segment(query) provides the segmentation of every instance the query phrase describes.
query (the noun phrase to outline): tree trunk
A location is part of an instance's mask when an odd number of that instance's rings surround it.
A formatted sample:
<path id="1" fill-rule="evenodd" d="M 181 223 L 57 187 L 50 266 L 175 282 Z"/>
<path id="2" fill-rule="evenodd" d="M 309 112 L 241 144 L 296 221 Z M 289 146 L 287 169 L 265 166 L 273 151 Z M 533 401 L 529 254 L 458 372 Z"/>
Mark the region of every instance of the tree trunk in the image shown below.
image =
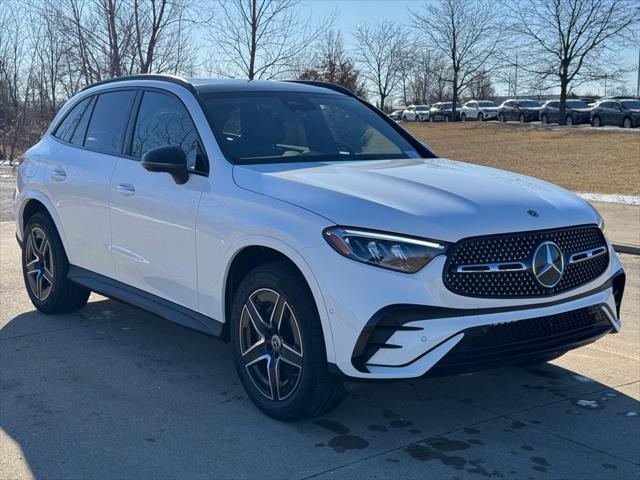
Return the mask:
<path id="1" fill-rule="evenodd" d="M 568 80 L 566 74 L 563 73 L 561 76 L 560 107 L 559 105 L 559 125 L 566 125 L 566 101 L 568 85 Z"/>
<path id="2" fill-rule="evenodd" d="M 450 121 L 456 121 L 457 117 L 456 113 L 457 111 L 458 95 L 458 88 L 459 90 L 458 81 L 458 71 L 454 70 L 453 78 L 452 95 L 452 111 Z"/>
<path id="3" fill-rule="evenodd" d="M 255 66 L 257 43 L 257 31 L 258 27 L 257 22 L 257 9 L 256 0 L 251 0 L 251 39 L 250 54 L 249 69 L 248 76 L 249 80 L 253 80 L 255 75 Z"/>

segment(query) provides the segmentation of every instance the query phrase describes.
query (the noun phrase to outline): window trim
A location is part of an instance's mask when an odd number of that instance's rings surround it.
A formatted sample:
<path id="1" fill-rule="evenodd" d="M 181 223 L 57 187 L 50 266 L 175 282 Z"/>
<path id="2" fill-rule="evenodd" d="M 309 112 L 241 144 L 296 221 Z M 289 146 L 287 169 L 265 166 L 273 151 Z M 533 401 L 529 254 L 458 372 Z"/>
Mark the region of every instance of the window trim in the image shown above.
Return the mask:
<path id="1" fill-rule="evenodd" d="M 88 99 L 89 102 L 82 111 L 79 116 L 80 120 L 93 99 L 93 95 L 87 95 L 78 100 L 73 104 L 56 125 L 52 131 L 51 136 L 64 142 L 67 142 L 56 134 L 62 125 L 73 112 L 83 102 Z M 79 123 L 79 121 L 74 127 L 72 132 L 70 138 L 72 138 Z M 70 141 L 66 143 L 71 143 Z"/>
<path id="2" fill-rule="evenodd" d="M 122 152 L 120 156 L 125 159 L 140 163 L 142 158 L 131 155 L 133 137 L 143 97 L 146 92 L 152 92 L 166 95 L 175 99 L 183 107 L 192 123 L 197 137 L 198 145 L 204 157 L 205 169 L 207 171 L 188 170 L 189 174 L 198 175 L 208 177 L 211 169 L 209 159 L 196 123 L 193 118 L 190 111 L 181 99 L 174 93 L 166 89 L 155 87 L 139 87 L 137 96 L 133 103 L 132 111 L 130 113 L 128 127 L 125 136 Z"/>

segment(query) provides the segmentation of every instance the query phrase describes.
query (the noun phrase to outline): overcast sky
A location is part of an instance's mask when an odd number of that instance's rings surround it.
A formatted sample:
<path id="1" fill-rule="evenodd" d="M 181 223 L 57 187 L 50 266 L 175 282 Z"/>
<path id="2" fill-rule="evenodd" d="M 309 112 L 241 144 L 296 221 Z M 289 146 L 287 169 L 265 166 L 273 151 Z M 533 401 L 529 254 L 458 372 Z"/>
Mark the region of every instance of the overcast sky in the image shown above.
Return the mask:
<path id="1" fill-rule="evenodd" d="M 322 18 L 337 10 L 336 25 L 343 33 L 347 42 L 352 42 L 351 30 L 359 23 L 380 21 L 386 19 L 396 21 L 400 23 L 407 23 L 407 9 L 418 10 L 424 5 L 425 0 L 305 0 L 305 8 L 311 11 L 314 18 Z M 624 50 L 623 58 L 624 63 L 638 67 L 638 48 Z M 627 75 L 628 90 L 635 92 L 637 77 L 636 71 Z M 579 92 L 588 89 L 596 93 L 603 94 L 603 85 L 580 86 Z M 501 86 L 497 86 L 498 94 L 506 94 Z M 409 34 L 414 32 L 406 32 Z"/>

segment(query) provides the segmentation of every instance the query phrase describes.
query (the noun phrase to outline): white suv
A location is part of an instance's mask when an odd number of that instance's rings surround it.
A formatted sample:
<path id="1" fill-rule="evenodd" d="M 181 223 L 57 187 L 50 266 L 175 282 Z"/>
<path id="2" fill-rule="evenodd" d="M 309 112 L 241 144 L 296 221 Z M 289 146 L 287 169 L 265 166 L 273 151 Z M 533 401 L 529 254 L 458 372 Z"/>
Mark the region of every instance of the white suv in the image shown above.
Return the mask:
<path id="1" fill-rule="evenodd" d="M 402 116 L 402 120 L 406 122 L 409 121 L 420 122 L 424 122 L 429 121 L 429 105 L 410 105 L 403 111 Z"/>
<path id="2" fill-rule="evenodd" d="M 498 106 L 495 102 L 487 100 L 472 100 L 465 103 L 461 109 L 461 121 L 474 120 L 483 121 L 497 118 L 497 110 Z"/>
<path id="3" fill-rule="evenodd" d="M 161 76 L 136 76 L 107 81 L 82 90 L 63 107 L 40 142 L 27 151 L 19 168 L 15 206 L 26 288 L 33 304 L 44 313 L 60 313 L 82 308 L 92 290 L 146 309 L 170 320 L 231 342 L 237 372 L 252 401 L 267 414 L 280 419 L 314 416 L 330 410 L 344 396 L 343 379 L 399 379 L 466 371 L 490 366 L 548 360 L 620 328 L 619 313 L 625 278 L 620 262 L 603 233 L 601 217 L 585 201 L 559 187 L 524 176 L 440 158 L 384 114 L 340 87 L 319 83 L 179 79 Z"/>

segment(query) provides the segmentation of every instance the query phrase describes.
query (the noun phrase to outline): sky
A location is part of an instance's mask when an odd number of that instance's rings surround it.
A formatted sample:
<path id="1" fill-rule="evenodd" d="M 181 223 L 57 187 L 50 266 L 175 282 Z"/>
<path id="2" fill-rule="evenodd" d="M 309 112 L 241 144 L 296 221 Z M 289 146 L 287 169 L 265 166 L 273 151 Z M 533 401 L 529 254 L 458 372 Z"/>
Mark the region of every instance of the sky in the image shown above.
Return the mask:
<path id="1" fill-rule="evenodd" d="M 304 0 L 305 9 L 309 11 L 314 18 L 322 18 L 328 16 L 335 10 L 337 13 L 335 23 L 336 27 L 341 30 L 347 42 L 352 43 L 351 30 L 360 23 L 373 23 L 386 19 L 403 23 L 407 23 L 407 9 L 418 10 L 424 5 L 425 0 Z M 638 47 L 625 50 L 623 54 L 623 62 L 637 67 L 638 62 L 638 51 Z M 634 72 L 627 75 L 628 90 L 635 92 L 637 79 L 637 68 Z M 579 92 L 587 87 L 592 93 L 604 94 L 604 85 L 596 84 L 579 88 Z M 506 86 L 503 93 L 502 86 L 497 85 L 498 94 L 506 94 Z"/>

